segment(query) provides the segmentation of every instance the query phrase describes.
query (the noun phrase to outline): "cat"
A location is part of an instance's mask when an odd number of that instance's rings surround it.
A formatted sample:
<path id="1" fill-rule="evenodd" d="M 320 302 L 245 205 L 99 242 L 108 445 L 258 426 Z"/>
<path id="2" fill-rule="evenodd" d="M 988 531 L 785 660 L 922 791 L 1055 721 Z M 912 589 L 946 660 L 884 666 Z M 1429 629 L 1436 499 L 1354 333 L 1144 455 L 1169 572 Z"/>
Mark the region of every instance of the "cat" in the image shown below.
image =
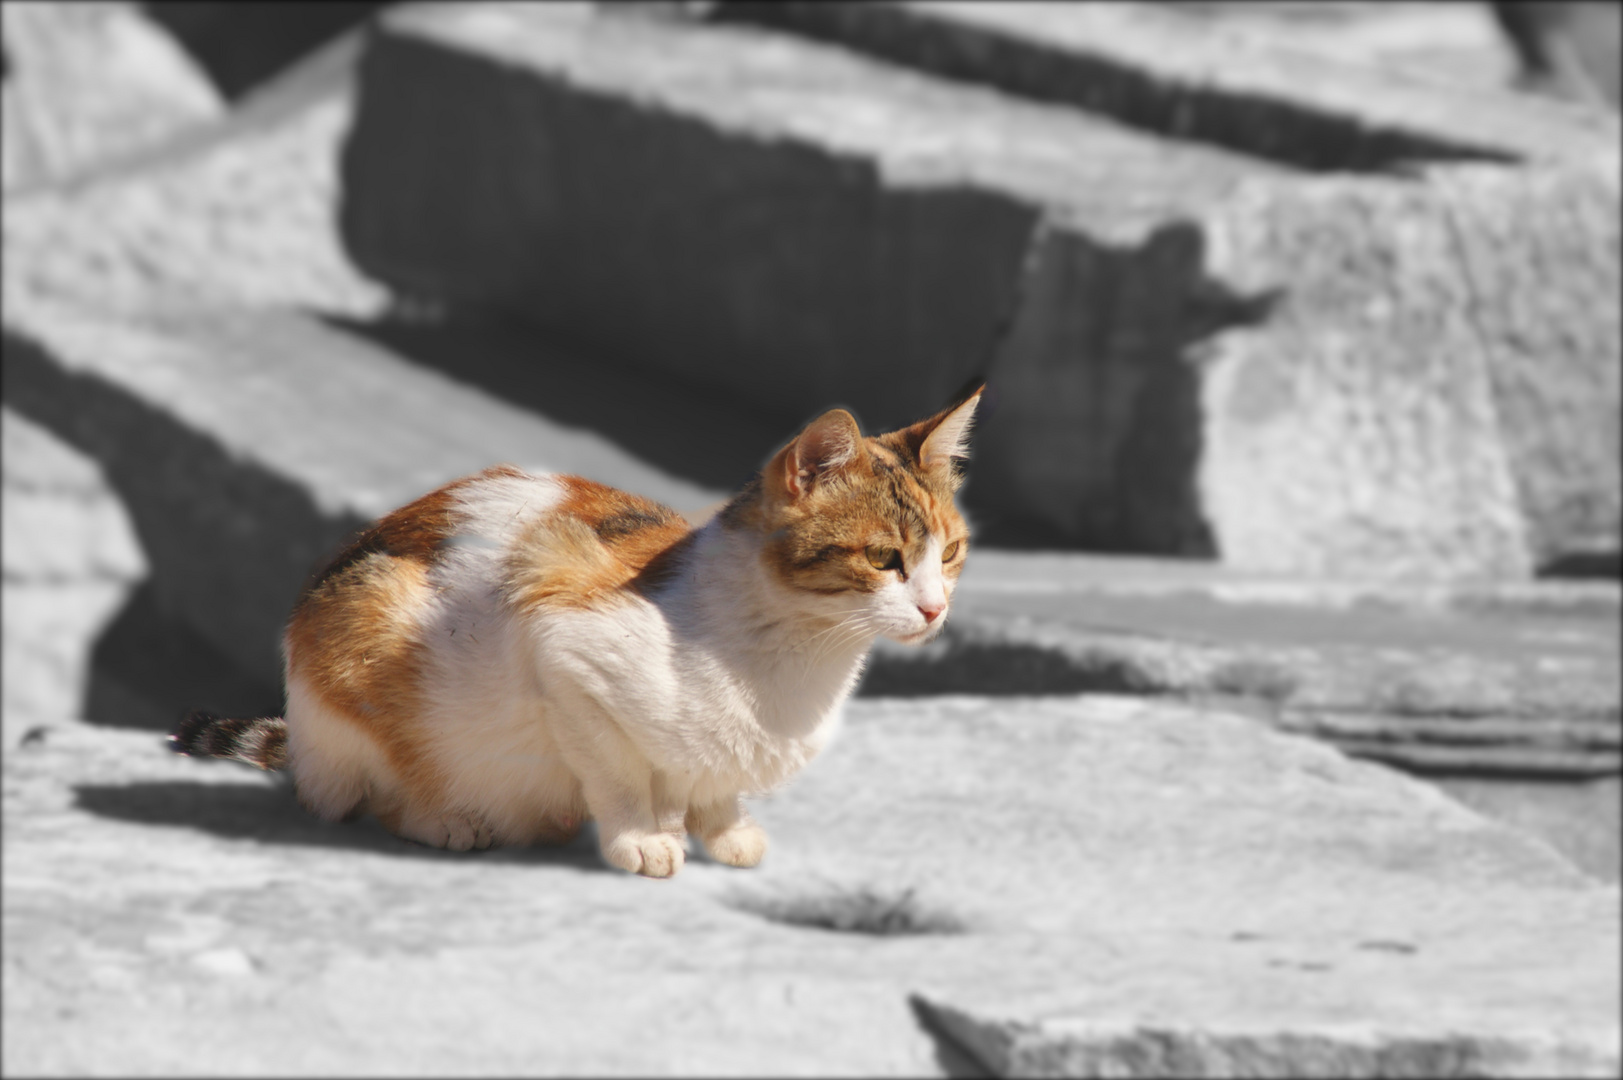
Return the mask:
<path id="1" fill-rule="evenodd" d="M 768 840 L 740 799 L 778 788 L 810 762 L 831 738 L 877 635 L 919 645 L 940 633 L 968 550 L 968 528 L 954 501 L 981 388 L 931 418 L 880 436 L 864 437 L 850 412 L 834 408 L 812 421 L 703 526 L 696 528 L 667 506 L 577 476 L 528 474 L 505 464 L 459 479 L 383 517 L 358 535 L 305 587 L 284 633 L 286 716 L 238 719 L 193 712 L 169 738 L 174 749 L 291 771 L 300 804 L 327 821 L 370 812 L 398 837 L 455 850 L 570 840 L 587 818 L 595 819 L 605 862 L 649 877 L 668 877 L 684 866 L 687 834 L 695 834 L 715 861 L 743 868 L 760 863 Z"/>

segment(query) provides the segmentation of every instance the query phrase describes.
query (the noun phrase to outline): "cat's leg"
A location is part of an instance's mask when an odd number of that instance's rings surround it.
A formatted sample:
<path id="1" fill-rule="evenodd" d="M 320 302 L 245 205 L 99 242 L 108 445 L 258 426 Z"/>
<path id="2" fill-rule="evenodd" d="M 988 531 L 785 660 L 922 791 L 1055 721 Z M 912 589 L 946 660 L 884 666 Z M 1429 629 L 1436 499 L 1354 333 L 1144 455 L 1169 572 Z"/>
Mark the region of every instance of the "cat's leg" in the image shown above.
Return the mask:
<path id="1" fill-rule="evenodd" d="M 686 858 L 680 839 L 662 830 L 653 803 L 654 769 L 603 709 L 581 696 L 555 711 L 555 739 L 567 765 L 579 781 L 589 811 L 598 823 L 600 845 L 604 858 L 613 865 L 650 877 L 669 877 L 682 867 Z"/>
<path id="2" fill-rule="evenodd" d="M 737 795 L 690 807 L 686 816 L 686 825 L 689 831 L 699 836 L 711 856 L 721 863 L 739 867 L 752 867 L 759 864 L 767 848 L 767 836 L 763 828 L 754 822 L 742 805 L 742 801 Z"/>
<path id="3" fill-rule="evenodd" d="M 652 777 L 652 799 L 656 821 L 661 831 L 676 837 L 686 850 L 686 820 L 688 812 L 689 796 L 693 786 L 692 777 L 685 777 L 656 769 Z"/>
<path id="4" fill-rule="evenodd" d="M 492 844 L 494 836 L 490 824 L 479 814 L 428 806 L 401 793 L 395 792 L 383 798 L 374 796 L 372 809 L 380 822 L 393 834 L 426 846 L 459 851 L 488 849 Z"/>

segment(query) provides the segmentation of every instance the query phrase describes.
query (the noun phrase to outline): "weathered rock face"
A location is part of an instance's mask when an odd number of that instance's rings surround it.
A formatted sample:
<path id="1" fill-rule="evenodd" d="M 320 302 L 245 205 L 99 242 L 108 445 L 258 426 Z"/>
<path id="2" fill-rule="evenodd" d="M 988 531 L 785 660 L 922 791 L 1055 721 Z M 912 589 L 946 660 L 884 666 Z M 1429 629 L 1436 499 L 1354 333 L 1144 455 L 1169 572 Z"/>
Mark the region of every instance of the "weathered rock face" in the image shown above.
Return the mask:
<path id="1" fill-rule="evenodd" d="M 1057 5 L 1019 0 L 887 0 L 879 3 L 728 0 L 717 7 L 717 17 L 802 33 L 949 78 L 988 85 L 1023 97 L 1103 113 L 1131 124 L 1314 169 L 1363 172 L 1415 160 L 1582 161 L 1595 155 L 1594 136 L 1615 141 L 1619 120 L 1604 111 L 1574 109 L 1509 92 L 1514 56 L 1485 11 L 1416 4 L 1352 13 L 1347 5 L 1305 4 Z M 1457 52 L 1482 54 L 1465 64 L 1403 58 L 1437 49 L 1451 37 Z"/>
<path id="2" fill-rule="evenodd" d="M 1283 145 L 1325 144 L 1382 116 L 1385 158 L 1485 156 L 1536 161 L 1536 170 L 1441 165 L 1413 179 L 1356 175 L 1313 179 L 1264 160 L 1122 127 L 1085 110 L 1038 106 L 752 29 L 603 18 L 572 9 L 403 11 L 385 19 L 365 58 L 355 136 L 346 149 L 345 237 L 361 266 L 397 288 L 465 304 L 498 306 L 594 350 L 735 391 L 766 409 L 798 416 L 843 400 L 880 428 L 931 409 L 976 370 L 991 375 L 970 499 L 988 537 L 1223 558 L 1240 565 L 1321 574 L 1511 576 L 1617 543 L 1618 321 L 1608 297 L 1620 286 L 1615 131 L 1553 104 L 1503 97 L 1507 114 L 1450 143 L 1440 130 L 1461 101 L 1416 85 L 1354 110 L 1355 76 L 1339 72 L 1329 96 L 1280 129 Z M 1220 119 L 1244 94 L 1239 86 L 1188 98 Z"/>
<path id="3" fill-rule="evenodd" d="M 152 20 L 165 28 L 208 74 L 224 96 L 235 101 L 344 32 L 363 21 L 384 4 L 378 0 L 338 0 L 317 5 L 300 5 L 254 0 L 235 0 L 229 3 L 205 0 L 150 0 L 139 5 Z"/>
<path id="4" fill-rule="evenodd" d="M 326 827 L 298 810 L 288 789 L 244 769 L 171 757 L 153 736 L 69 727 L 4 757 L 7 824 L 6 1071 L 468 1071 L 946 1075 L 962 1038 L 995 1074 L 1150 1075 L 1167 1062 L 1247 1061 L 1256 1075 L 1295 1075 L 1329 1061 L 1339 1074 L 1437 1074 L 1609 1074 L 1618 1069 L 1618 892 L 1586 881 L 1540 845 L 1478 818 L 1418 783 L 1234 717 L 1112 698 L 1040 702 L 962 698 L 856 707 L 825 759 L 757 810 L 775 843 L 760 871 L 738 872 L 696 860 L 671 882 L 652 882 L 602 870 L 588 835 L 569 847 L 454 856 L 405 845 L 366 823 Z"/>
<path id="5" fill-rule="evenodd" d="M 79 715 L 91 657 L 89 646 L 146 571 L 146 561 L 130 527 L 128 515 L 107 484 L 98 464 L 9 407 L 0 408 L 2 483 L 0 487 L 4 602 L 3 678 L 4 747 L 16 748 L 30 724 L 41 718 Z"/>
<path id="6" fill-rule="evenodd" d="M 48 179 L 70 175 L 107 158 L 152 144 L 189 126 L 215 119 L 222 111 L 220 96 L 182 50 L 130 3 L 57 4 L 18 2 L 4 5 L 3 16 L 8 69 L 4 93 L 3 186 L 7 189 L 36 185 Z"/>

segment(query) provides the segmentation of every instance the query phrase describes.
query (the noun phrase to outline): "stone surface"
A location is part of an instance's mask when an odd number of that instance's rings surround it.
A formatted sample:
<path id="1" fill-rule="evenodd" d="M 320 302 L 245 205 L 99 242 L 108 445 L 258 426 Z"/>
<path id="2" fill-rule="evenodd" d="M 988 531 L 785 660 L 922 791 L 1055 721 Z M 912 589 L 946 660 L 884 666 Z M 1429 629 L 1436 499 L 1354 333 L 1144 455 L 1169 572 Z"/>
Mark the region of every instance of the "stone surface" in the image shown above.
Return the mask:
<path id="1" fill-rule="evenodd" d="M 124 511 L 95 462 L 7 406 L 0 409 L 0 469 L 4 469 L 0 495 L 3 613 L 3 728 L 0 732 L 5 748 L 15 747 L 31 725 L 83 714 L 90 663 L 90 645 L 146 571 L 146 563 Z"/>
<path id="2" fill-rule="evenodd" d="M 967 494 L 988 539 L 1194 555 L 1297 573 L 1510 577 L 1617 547 L 1617 384 L 1619 260 L 1615 132 L 1546 125 L 1566 150 L 1540 149 L 1540 172 L 1453 165 L 1409 178 L 1342 176 L 1312 180 L 1262 161 L 1123 129 L 1091 113 L 1025 103 L 742 27 L 596 18 L 585 8 L 538 11 L 457 6 L 392 14 L 365 56 L 356 129 L 346 153 L 345 239 L 367 271 L 405 291 L 508 310 L 601 354 L 731 390 L 766 409 L 799 416 L 841 400 L 878 428 L 923 414 L 978 368 L 992 381 L 976 449 L 980 483 Z M 657 197 L 603 179 L 645 177 L 658 159 Z"/>
<path id="3" fill-rule="evenodd" d="M 591 9 L 559 5 L 527 9 L 447 6 L 391 12 L 363 60 L 356 128 L 345 154 L 345 240 L 366 271 L 398 287 L 458 302 L 496 304 L 608 357 L 674 372 L 798 416 L 844 400 L 874 427 L 901 425 L 937 407 L 982 365 L 1007 311 L 1030 230 L 1043 204 L 1069 198 L 1126 234 L 1167 206 L 1193 205 L 1266 166 L 1214 151 L 1186 150 L 1103 121 L 1017 105 L 771 34 L 593 15 Z M 1131 173 L 1139 178 L 1136 212 L 1107 191 L 1107 180 Z"/>
<path id="4" fill-rule="evenodd" d="M 315 5 L 293 5 L 263 0 L 235 0 L 230 3 L 206 0 L 151 0 L 140 5 L 149 18 L 166 28 L 208 74 L 221 93 L 235 102 L 323 45 L 369 17 L 382 3 L 378 0 L 343 0 Z"/>
<path id="5" fill-rule="evenodd" d="M 1168 1048 L 1226 1044 L 1247 1033 L 1262 1071 L 1296 1075 L 1325 1058 L 1412 1076 L 1452 1062 L 1475 1075 L 1614 1074 L 1618 1068 L 1618 891 L 1589 883 L 1540 844 L 1488 822 L 1418 783 L 1236 717 L 1126 699 L 994 701 L 959 697 L 922 703 L 857 703 L 829 753 L 788 789 L 757 806 L 775 844 L 759 871 L 737 872 L 695 859 L 673 880 L 655 883 L 602 869 L 588 834 L 569 847 L 454 855 L 404 845 L 368 822 L 326 827 L 298 811 L 289 791 L 261 773 L 167 755 L 155 735 L 68 727 L 5 754 L 4 1068 L 8 1074 L 277 1072 L 974 1075 L 950 1042 L 970 1042 L 994 1074 L 1032 1073 L 1044 1058 L 1001 1053 L 983 1033 L 1015 1022 L 1030 1041 L 1061 1039 L 1112 1075 L 1135 1075 Z M 928 932 L 880 935 L 819 929 L 819 921 Z"/>
<path id="6" fill-rule="evenodd" d="M 389 307 L 389 292 L 355 271 L 339 243 L 335 223 L 339 195 L 337 149 L 349 125 L 351 65 L 355 44 L 348 41 L 315 58 L 262 95 L 215 122 L 193 125 L 156 145 L 149 143 L 51 185 L 8 193 L 4 223 L 6 296 L 23 289 L 79 300 L 104 310 L 140 310 L 152 297 L 177 292 L 199 299 L 297 305 L 356 318 L 374 317 Z"/>
<path id="7" fill-rule="evenodd" d="M 1573 779 L 1618 774 L 1622 685 L 1618 587 L 1610 582 L 1546 582 L 1511 590 L 1488 583 L 1427 591 L 1370 582 L 1312 583 L 1206 567 L 1094 557 L 975 551 L 967 566 L 945 634 L 923 650 L 882 644 L 862 691 L 878 695 L 956 692 L 1031 693 L 1106 690 L 1246 702 L 1252 712 L 1286 728 L 1325 737 L 1352 752 L 1428 771 L 1563 775 Z"/>
<path id="8" fill-rule="evenodd" d="M 220 98 L 204 76 L 166 32 L 143 16 L 134 4 L 102 2 L 67 5 L 13 1 L 2 8 L 8 71 L 4 91 L 4 123 L 0 146 L 0 184 L 10 192 L 65 178 L 96 164 L 160 141 L 188 127 L 217 119 L 223 110 Z"/>
<path id="9" fill-rule="evenodd" d="M 720 16 L 800 31 L 952 78 L 981 82 L 1030 98 L 1076 105 L 1139 125 L 1315 169 L 1375 170 L 1403 160 L 1476 158 L 1517 161 L 1590 160 L 1598 153 L 1616 168 L 1618 115 L 1526 96 L 1416 70 L 1419 65 L 1364 63 L 1371 43 L 1360 40 L 1359 20 L 1318 3 L 1318 20 L 1334 27 L 1314 40 L 1310 20 L 1304 42 L 1287 29 L 1282 5 L 1254 5 L 1252 22 L 1269 24 L 1265 32 L 1215 5 L 1087 4 L 905 0 L 901 2 L 767 3 L 734 1 L 721 5 Z M 1437 42 L 1434 8 L 1453 8 L 1452 18 L 1488 20 L 1487 11 L 1464 13 L 1458 5 L 1407 4 L 1384 12 L 1409 50 Z M 1211 18 L 1191 17 L 1205 7 Z"/>

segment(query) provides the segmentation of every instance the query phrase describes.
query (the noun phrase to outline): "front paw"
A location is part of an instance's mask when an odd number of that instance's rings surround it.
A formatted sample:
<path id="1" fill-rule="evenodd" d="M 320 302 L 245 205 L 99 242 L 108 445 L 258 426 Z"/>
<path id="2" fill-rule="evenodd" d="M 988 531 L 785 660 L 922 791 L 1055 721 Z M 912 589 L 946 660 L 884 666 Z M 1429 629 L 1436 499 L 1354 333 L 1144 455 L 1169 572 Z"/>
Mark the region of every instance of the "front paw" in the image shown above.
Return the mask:
<path id="1" fill-rule="evenodd" d="M 681 840 L 669 834 L 661 832 L 649 834 L 622 833 L 604 843 L 602 849 L 605 859 L 614 866 L 649 877 L 662 878 L 673 876 L 684 864 L 685 856 Z"/>
<path id="2" fill-rule="evenodd" d="M 711 856 L 717 861 L 731 866 L 747 868 L 757 866 L 765 854 L 768 844 L 767 835 L 760 825 L 745 821 L 705 840 L 705 845 Z"/>

